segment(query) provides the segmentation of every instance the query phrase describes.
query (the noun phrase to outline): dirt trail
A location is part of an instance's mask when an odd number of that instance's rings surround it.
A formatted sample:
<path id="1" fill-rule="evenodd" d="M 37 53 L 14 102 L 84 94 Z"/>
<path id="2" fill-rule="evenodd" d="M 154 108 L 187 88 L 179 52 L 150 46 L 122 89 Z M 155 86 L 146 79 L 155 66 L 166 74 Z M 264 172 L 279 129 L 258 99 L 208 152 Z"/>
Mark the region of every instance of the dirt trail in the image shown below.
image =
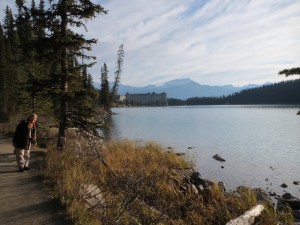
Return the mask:
<path id="1" fill-rule="evenodd" d="M 41 157 L 44 152 L 40 149 L 33 149 L 31 156 L 31 164 L 30 166 L 31 170 L 23 172 L 18 172 L 18 170 L 13 149 L 12 143 L 10 138 L 1 133 L 0 134 L 0 225 L 59 225 L 70 224 L 70 222 L 65 221 L 64 217 L 58 214 L 53 202 L 47 195 L 47 187 L 43 184 L 39 170 Z"/>

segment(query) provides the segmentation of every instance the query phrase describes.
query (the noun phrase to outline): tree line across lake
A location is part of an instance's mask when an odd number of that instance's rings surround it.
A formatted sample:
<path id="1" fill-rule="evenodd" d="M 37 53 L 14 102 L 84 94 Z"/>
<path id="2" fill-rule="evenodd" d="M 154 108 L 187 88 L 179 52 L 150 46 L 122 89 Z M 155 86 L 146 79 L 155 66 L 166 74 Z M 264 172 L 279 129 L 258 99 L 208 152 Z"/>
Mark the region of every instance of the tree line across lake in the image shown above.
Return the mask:
<path id="1" fill-rule="evenodd" d="M 172 106 L 183 105 L 213 105 L 236 104 L 300 104 L 300 79 L 285 81 L 273 84 L 266 85 L 259 87 L 243 90 L 240 92 L 232 94 L 227 96 L 211 97 L 195 97 L 189 98 L 185 100 L 176 99 L 172 98 L 168 99 L 168 105 Z"/>

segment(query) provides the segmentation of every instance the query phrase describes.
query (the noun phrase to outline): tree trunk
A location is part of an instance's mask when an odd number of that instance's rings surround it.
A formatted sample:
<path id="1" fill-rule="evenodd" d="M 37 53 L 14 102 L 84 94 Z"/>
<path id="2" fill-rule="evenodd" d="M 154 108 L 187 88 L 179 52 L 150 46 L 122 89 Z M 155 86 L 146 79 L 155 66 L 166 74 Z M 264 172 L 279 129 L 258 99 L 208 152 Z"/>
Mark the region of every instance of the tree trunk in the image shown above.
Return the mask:
<path id="1" fill-rule="evenodd" d="M 245 213 L 238 217 L 228 222 L 226 225 L 250 225 L 254 223 L 255 217 L 259 216 L 264 209 L 264 206 L 262 205 L 256 205 L 256 206 L 245 212 Z"/>
<path id="2" fill-rule="evenodd" d="M 60 92 L 61 90 L 60 97 L 60 114 L 59 131 L 58 138 L 57 147 L 63 149 L 64 144 L 65 140 L 65 130 L 67 126 L 67 117 L 66 113 L 67 109 L 67 103 L 66 96 L 68 89 L 68 77 L 67 66 L 68 68 L 67 61 L 67 49 L 64 42 L 65 42 L 67 33 L 67 27 L 68 21 L 67 23 L 66 4 L 66 0 L 62 0 L 61 5 L 62 5 L 61 20 L 61 38 L 63 41 L 63 46 L 61 52 L 61 81 Z"/>

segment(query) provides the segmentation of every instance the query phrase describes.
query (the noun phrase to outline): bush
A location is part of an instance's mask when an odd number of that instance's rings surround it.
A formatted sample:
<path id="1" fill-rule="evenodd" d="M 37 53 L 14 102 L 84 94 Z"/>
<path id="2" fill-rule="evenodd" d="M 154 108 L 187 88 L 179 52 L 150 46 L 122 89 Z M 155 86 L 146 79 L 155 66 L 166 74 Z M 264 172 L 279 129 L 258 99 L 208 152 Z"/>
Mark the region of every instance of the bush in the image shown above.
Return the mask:
<path id="1" fill-rule="evenodd" d="M 87 134 L 72 133 L 67 139 L 64 151 L 59 151 L 54 148 L 49 148 L 46 159 L 46 165 L 44 173 L 53 186 L 54 194 L 66 208 L 66 211 L 76 224 L 182 224 L 225 224 L 231 219 L 240 215 L 257 204 L 255 192 L 247 188 L 240 188 L 236 193 L 224 193 L 215 182 L 199 193 L 194 192 L 192 186 L 183 179 L 189 175 L 193 166 L 189 159 L 180 157 L 173 152 L 167 152 L 164 147 L 154 143 L 148 143 L 144 145 L 138 145 L 131 141 L 112 141 L 105 143 Z M 288 213 L 278 216 L 271 206 L 266 203 L 267 211 L 259 218 L 262 224 L 276 224 L 280 220 L 285 220 L 285 224 L 292 224 Z M 101 200 L 92 206 L 87 205 L 87 193 L 82 194 L 82 185 L 93 185 L 101 189 Z"/>

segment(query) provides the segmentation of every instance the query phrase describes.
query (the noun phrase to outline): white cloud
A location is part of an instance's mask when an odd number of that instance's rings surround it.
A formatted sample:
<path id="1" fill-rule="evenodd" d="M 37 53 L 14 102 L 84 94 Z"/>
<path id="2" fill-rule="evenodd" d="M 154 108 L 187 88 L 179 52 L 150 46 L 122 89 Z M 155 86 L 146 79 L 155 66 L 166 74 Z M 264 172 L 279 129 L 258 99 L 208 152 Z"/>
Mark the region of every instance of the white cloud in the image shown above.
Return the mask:
<path id="1" fill-rule="evenodd" d="M 95 81 L 99 81 L 100 67 L 106 61 L 112 76 L 116 65 L 117 52 L 119 44 L 124 44 L 125 53 L 124 66 L 121 82 L 125 84 L 140 86 L 150 84 L 159 84 L 172 79 L 185 78 L 190 78 L 202 84 L 225 84 L 242 85 L 250 83 L 258 83 L 279 81 L 286 78 L 277 75 L 279 70 L 299 66 L 300 38 L 300 1 L 279 0 L 275 1 L 263 0 L 183 0 L 130 0 L 126 1 L 118 0 L 111 0 L 107 1 L 97 1 L 109 11 L 107 15 L 102 15 L 93 20 L 88 22 L 88 37 L 97 38 L 100 43 L 94 47 L 92 54 L 97 56 L 97 63 L 90 71 Z"/>
<path id="2" fill-rule="evenodd" d="M 258 1 L 208 1 L 197 9 L 188 9 L 194 1 L 171 1 L 167 1 L 157 7 L 158 1 L 150 1 L 153 3 L 145 5 L 145 1 L 131 1 L 130 5 L 139 5 L 133 8 L 131 14 L 128 6 L 123 12 L 122 2 L 115 0 L 114 5 L 120 6 L 112 9 L 117 14 L 122 18 L 122 26 L 118 26 L 118 20 L 112 20 L 100 17 L 102 24 L 109 27 L 109 31 L 102 34 L 104 39 L 103 45 L 116 46 L 123 42 L 125 46 L 125 64 L 122 79 L 123 83 L 134 85 L 144 85 L 151 83 L 161 83 L 172 79 L 188 77 L 200 83 L 215 84 L 229 84 L 240 85 L 250 83 L 260 83 L 268 81 L 277 81 L 285 78 L 277 75 L 279 70 L 296 66 L 299 61 L 300 39 L 298 32 L 300 26 L 297 21 L 299 21 L 300 3 L 293 1 L 289 3 L 285 1 Z M 99 52 L 103 48 L 100 43 Z M 104 55 L 104 60 L 110 61 Z"/>

